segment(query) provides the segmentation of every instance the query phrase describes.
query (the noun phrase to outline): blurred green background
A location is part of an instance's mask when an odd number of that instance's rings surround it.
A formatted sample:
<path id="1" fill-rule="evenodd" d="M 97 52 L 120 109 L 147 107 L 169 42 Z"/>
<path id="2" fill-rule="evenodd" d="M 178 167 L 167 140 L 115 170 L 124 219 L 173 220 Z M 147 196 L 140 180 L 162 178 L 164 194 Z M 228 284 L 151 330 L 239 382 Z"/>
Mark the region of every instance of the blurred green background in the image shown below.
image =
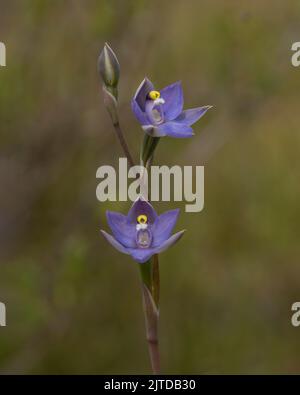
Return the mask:
<path id="1" fill-rule="evenodd" d="M 155 204 L 157 211 L 178 207 L 182 208 L 177 230 L 186 228 L 187 232 L 180 242 L 161 256 L 161 320 L 160 327 L 163 373 L 300 373 L 300 329 L 291 325 L 291 303 L 300 300 L 300 218 L 299 201 L 300 141 L 299 126 L 300 70 L 291 65 L 291 44 L 300 40 L 300 4 L 298 0 L 272 1 L 116 0 L 44 0 L 8 1 L 0 0 L 0 38 L 7 46 L 7 67 L 0 68 L 0 300 L 7 306 L 7 327 L 0 329 L 0 373 L 79 373 L 141 374 L 150 372 L 144 328 L 138 267 L 130 258 L 119 253 L 104 241 L 99 232 L 100 227 L 107 229 L 105 214 L 106 209 L 127 212 L 130 203 L 99 203 L 96 198 L 96 169 L 103 164 L 116 165 L 122 154 L 103 105 L 96 65 L 98 54 L 107 40 L 117 54 L 121 65 L 120 112 L 131 150 L 137 159 L 142 133 L 130 110 L 130 100 L 145 74 L 160 88 L 180 79 L 183 84 L 186 107 L 210 104 L 215 106 L 195 127 L 196 136 L 188 140 L 162 139 L 155 160 L 160 164 L 205 165 L 205 209 L 199 214 L 184 213 L 184 203 Z"/>

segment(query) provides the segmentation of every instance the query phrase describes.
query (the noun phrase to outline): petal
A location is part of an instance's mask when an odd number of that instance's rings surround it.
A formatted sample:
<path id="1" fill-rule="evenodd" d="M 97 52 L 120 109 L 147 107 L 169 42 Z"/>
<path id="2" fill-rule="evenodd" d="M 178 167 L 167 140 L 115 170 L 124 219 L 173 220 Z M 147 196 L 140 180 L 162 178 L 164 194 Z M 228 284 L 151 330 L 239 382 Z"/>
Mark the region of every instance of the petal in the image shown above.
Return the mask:
<path id="1" fill-rule="evenodd" d="M 135 248 L 137 249 L 129 249 L 129 252 L 133 259 L 139 263 L 144 263 L 150 259 L 152 255 L 156 254 L 155 249 L 151 248 L 144 249 L 140 248 L 141 249 Z"/>
<path id="2" fill-rule="evenodd" d="M 183 93 L 182 89 L 181 82 L 177 82 L 175 83 L 170 85 L 166 87 L 160 91 L 161 97 L 166 101 L 163 105 L 163 109 L 165 118 L 167 121 L 175 119 L 182 111 L 183 107 Z"/>
<path id="3" fill-rule="evenodd" d="M 165 241 L 169 238 L 176 223 L 180 210 L 178 209 L 174 209 L 176 210 L 170 210 L 160 215 L 155 222 L 152 228 L 153 239 L 152 246 L 155 247 L 159 246 Z"/>
<path id="4" fill-rule="evenodd" d="M 181 238 L 185 231 L 186 230 L 183 230 L 173 235 L 158 247 L 154 248 L 155 254 L 161 253 L 173 245 Z"/>
<path id="5" fill-rule="evenodd" d="M 144 263 L 147 261 L 155 254 L 161 253 L 176 243 L 182 236 L 185 231 L 186 230 L 182 230 L 169 238 L 163 243 L 159 246 L 155 248 L 139 249 L 138 248 L 134 249 L 128 249 L 128 250 L 127 254 L 129 252 L 133 259 L 139 263 Z"/>
<path id="6" fill-rule="evenodd" d="M 122 214 L 115 212 L 107 211 L 106 214 L 108 223 L 116 240 L 126 247 L 130 247 L 132 248 L 136 247 L 136 232 L 135 225 L 129 222 L 126 216 Z"/>
<path id="7" fill-rule="evenodd" d="M 193 134 L 193 129 L 188 125 L 186 123 L 174 122 L 166 122 L 166 123 L 159 125 L 157 128 L 161 134 L 162 135 L 167 135 L 171 137 L 180 138 L 185 138 L 192 137 L 194 133 Z"/>
<path id="8" fill-rule="evenodd" d="M 137 119 L 141 125 L 148 125 L 149 123 L 148 117 L 147 117 L 146 113 L 142 111 L 140 107 L 137 103 L 136 100 L 133 99 L 131 103 L 131 107 L 134 114 Z"/>
<path id="9" fill-rule="evenodd" d="M 200 119 L 212 106 L 204 106 L 202 107 L 195 108 L 193 109 L 189 109 L 182 112 L 175 120 L 175 122 L 181 122 L 185 123 L 190 126 L 191 125 Z"/>
<path id="10" fill-rule="evenodd" d="M 136 220 L 139 215 L 143 214 L 147 216 L 150 223 L 154 223 L 158 217 L 154 209 L 150 203 L 141 197 L 139 197 L 133 204 L 129 212 L 127 217 L 130 222 L 136 224 Z"/>
<path id="11" fill-rule="evenodd" d="M 184 230 L 175 234 L 168 239 L 158 247 L 154 248 L 144 249 L 128 249 L 128 251 L 134 260 L 138 262 L 139 263 L 144 263 L 147 261 L 155 254 L 161 253 L 176 243 L 182 236 L 185 231 L 186 230 Z"/>
<path id="12" fill-rule="evenodd" d="M 127 248 L 126 248 L 121 244 L 112 236 L 106 232 L 102 230 L 101 231 L 102 234 L 108 242 L 116 249 L 121 252 L 127 254 L 129 254 L 129 252 Z"/>
<path id="13" fill-rule="evenodd" d="M 137 90 L 135 94 L 133 99 L 139 106 L 142 111 L 145 111 L 145 106 L 146 98 L 149 92 L 155 89 L 151 81 L 147 78 L 145 78 L 140 85 Z"/>

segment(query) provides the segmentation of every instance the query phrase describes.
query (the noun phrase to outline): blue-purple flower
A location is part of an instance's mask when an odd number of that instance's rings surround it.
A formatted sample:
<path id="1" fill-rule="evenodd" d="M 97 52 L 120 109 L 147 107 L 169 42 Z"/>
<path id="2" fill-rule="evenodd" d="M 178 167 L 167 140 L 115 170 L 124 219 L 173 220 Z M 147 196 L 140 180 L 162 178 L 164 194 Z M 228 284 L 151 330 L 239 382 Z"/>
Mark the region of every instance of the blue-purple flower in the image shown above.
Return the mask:
<path id="1" fill-rule="evenodd" d="M 151 204 L 142 198 L 138 198 L 133 204 L 127 216 L 116 212 L 107 211 L 107 220 L 113 234 L 113 236 L 102 230 L 101 231 L 108 242 L 119 251 L 126 254 L 131 255 L 133 259 L 139 263 L 143 263 L 149 260 L 152 255 L 160 253 L 164 251 L 178 241 L 184 233 L 184 230 L 177 233 L 171 236 L 172 231 L 176 223 L 179 213 L 179 209 L 174 210 L 170 210 L 158 216 Z"/>
<path id="2" fill-rule="evenodd" d="M 153 137 L 172 136 L 170 137 L 183 138 L 190 137 L 194 134 L 191 125 L 204 115 L 211 106 L 206 106 L 185 110 L 183 110 L 183 93 L 181 83 L 177 82 L 166 87 L 160 91 L 156 91 L 150 79 L 145 78 L 139 87 L 132 101 L 132 109 L 135 116 L 141 125 L 144 131 Z"/>

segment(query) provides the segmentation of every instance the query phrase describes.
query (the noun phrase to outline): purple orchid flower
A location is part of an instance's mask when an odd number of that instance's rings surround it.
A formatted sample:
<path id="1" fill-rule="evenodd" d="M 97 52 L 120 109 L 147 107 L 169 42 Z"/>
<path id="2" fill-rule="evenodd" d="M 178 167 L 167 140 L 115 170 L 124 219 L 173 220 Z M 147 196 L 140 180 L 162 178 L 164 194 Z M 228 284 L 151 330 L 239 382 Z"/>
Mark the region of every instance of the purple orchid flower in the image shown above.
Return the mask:
<path id="1" fill-rule="evenodd" d="M 116 212 L 107 211 L 107 220 L 114 236 L 112 236 L 101 229 L 102 234 L 111 245 L 119 251 L 126 254 L 131 255 L 133 259 L 139 263 L 144 263 L 150 259 L 152 255 L 163 252 L 179 240 L 183 234 L 184 230 L 177 233 L 171 236 L 171 233 L 176 223 L 179 213 L 179 209 L 174 210 L 170 210 L 158 216 L 151 204 L 142 198 L 138 198 L 133 204 L 127 216 Z"/>
<path id="2" fill-rule="evenodd" d="M 183 94 L 181 82 L 177 82 L 166 87 L 159 92 L 155 90 L 153 84 L 149 79 L 145 78 L 139 87 L 132 101 L 132 109 L 135 116 L 141 125 L 144 131 L 153 137 L 171 136 L 177 138 L 185 138 L 193 136 L 193 129 L 190 127 L 209 110 L 213 106 L 205 106 L 183 111 Z"/>

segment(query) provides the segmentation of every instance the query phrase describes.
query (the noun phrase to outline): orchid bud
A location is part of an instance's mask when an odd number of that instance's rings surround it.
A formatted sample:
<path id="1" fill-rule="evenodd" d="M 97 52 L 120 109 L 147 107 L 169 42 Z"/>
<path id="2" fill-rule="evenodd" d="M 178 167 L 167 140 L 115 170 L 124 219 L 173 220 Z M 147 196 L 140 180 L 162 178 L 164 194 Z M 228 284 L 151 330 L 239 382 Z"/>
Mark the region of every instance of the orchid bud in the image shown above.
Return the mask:
<path id="1" fill-rule="evenodd" d="M 98 70 L 103 80 L 104 84 L 106 88 L 115 98 L 117 100 L 118 93 L 117 88 L 118 83 L 120 74 L 120 68 L 118 60 L 115 54 L 108 44 L 106 43 L 98 59 Z"/>

